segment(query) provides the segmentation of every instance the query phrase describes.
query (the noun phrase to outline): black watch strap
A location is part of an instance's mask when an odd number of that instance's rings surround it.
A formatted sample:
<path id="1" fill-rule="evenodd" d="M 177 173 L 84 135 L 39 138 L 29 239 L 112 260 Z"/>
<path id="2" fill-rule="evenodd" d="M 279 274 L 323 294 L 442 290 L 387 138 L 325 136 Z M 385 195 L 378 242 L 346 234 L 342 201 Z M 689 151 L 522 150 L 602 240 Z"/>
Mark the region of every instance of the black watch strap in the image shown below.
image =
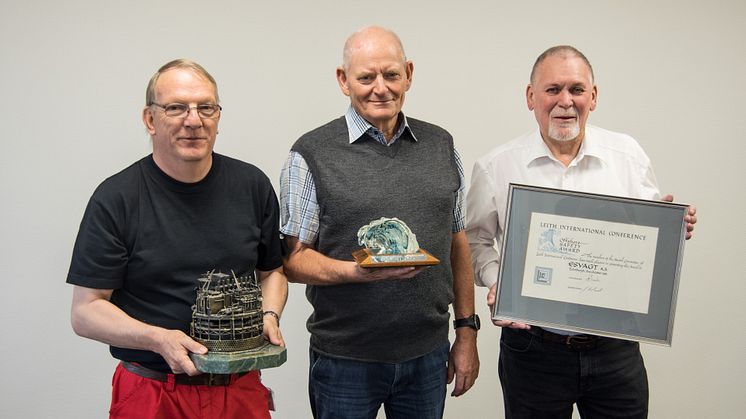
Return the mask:
<path id="1" fill-rule="evenodd" d="M 468 317 L 459 319 L 455 319 L 453 322 L 454 329 L 462 327 L 469 327 L 475 330 L 479 330 L 481 326 L 480 319 L 476 313 Z"/>

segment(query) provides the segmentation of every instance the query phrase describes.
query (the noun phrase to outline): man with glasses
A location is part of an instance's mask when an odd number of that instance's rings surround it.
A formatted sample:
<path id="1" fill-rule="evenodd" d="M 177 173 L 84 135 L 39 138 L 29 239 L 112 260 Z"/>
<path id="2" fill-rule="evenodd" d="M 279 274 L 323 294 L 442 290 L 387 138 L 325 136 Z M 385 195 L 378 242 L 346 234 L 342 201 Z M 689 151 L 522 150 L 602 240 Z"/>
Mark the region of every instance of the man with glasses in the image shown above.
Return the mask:
<path id="1" fill-rule="evenodd" d="M 269 418 L 269 390 L 262 385 L 258 371 L 241 374 L 201 374 L 190 360 L 189 353 L 206 354 L 206 348 L 188 336 L 192 306 L 195 302 L 197 279 L 209 269 L 239 275 L 256 275 L 262 289 L 265 338 L 277 345 L 285 345 L 279 329 L 279 318 L 287 297 L 287 283 L 283 273 L 278 228 L 279 211 L 275 193 L 268 178 L 254 166 L 213 152 L 221 111 L 215 80 L 201 65 L 187 60 L 175 60 L 158 69 L 148 84 L 142 118 L 152 141 L 153 153 L 104 181 L 90 199 L 76 240 L 67 282 L 74 285 L 71 320 L 75 333 L 110 345 L 110 353 L 121 361 L 114 374 L 110 415 L 114 418 Z"/>

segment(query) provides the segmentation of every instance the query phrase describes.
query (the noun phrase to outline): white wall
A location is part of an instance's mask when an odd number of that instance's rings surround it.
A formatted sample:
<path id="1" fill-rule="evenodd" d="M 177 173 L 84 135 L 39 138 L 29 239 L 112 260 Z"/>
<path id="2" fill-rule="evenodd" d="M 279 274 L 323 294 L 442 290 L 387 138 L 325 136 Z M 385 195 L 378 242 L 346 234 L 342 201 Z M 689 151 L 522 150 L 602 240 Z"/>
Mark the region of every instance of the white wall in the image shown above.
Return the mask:
<path id="1" fill-rule="evenodd" d="M 160 65 L 173 58 L 188 57 L 199 61 L 217 78 L 224 108 L 216 151 L 255 163 L 276 181 L 290 144 L 301 134 L 345 112 L 347 102 L 333 80 L 345 37 L 362 25 L 377 23 L 398 31 L 415 66 L 414 83 L 404 108 L 407 114 L 442 125 L 454 135 L 470 176 L 472 163 L 487 150 L 532 128 L 536 124 L 525 106 L 524 91 L 533 59 L 551 44 L 570 43 L 586 53 L 596 69 L 600 103 L 589 122 L 635 136 L 651 156 L 663 191 L 675 194 L 678 201 L 698 204 L 700 220 L 695 239 L 687 243 L 672 348 L 643 345 L 651 384 L 651 418 L 737 418 L 746 410 L 744 368 L 745 249 L 739 225 L 744 206 L 744 173 L 746 41 L 746 7 L 743 1 L 515 1 L 318 1 L 310 2 L 192 1 L 0 1 L 0 115 L 3 153 L 0 157 L 0 273 L 0 418 L 101 418 L 107 415 L 113 361 L 105 345 L 74 336 L 68 323 L 72 287 L 65 283 L 72 246 L 85 204 L 97 183 L 149 152 L 149 142 L 139 118 L 147 79 Z M 309 418 L 306 389 L 308 335 L 304 323 L 310 311 L 301 286 L 293 285 L 283 324 L 290 358 L 282 368 L 265 371 L 265 382 L 275 390 L 279 409 L 274 418 Z M 499 331 L 488 325 L 479 335 L 482 370 L 475 388 L 459 399 L 447 399 L 446 418 L 502 417 L 502 402 L 495 368 Z M 479 313 L 486 319 L 485 290 L 477 289 Z"/>

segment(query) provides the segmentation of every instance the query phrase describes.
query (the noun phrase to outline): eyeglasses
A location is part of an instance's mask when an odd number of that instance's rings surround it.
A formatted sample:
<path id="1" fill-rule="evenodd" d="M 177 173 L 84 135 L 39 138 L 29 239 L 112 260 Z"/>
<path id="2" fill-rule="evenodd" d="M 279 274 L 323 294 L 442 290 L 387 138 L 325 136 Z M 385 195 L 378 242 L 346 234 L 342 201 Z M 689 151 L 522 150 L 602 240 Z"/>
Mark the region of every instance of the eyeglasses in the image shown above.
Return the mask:
<path id="1" fill-rule="evenodd" d="M 220 105 L 214 104 L 202 104 L 192 107 L 182 103 L 174 103 L 163 105 L 154 102 L 151 104 L 162 109 L 167 117 L 179 118 L 183 118 L 187 117 L 191 109 L 195 109 L 200 118 L 214 118 L 218 117 L 222 108 Z"/>

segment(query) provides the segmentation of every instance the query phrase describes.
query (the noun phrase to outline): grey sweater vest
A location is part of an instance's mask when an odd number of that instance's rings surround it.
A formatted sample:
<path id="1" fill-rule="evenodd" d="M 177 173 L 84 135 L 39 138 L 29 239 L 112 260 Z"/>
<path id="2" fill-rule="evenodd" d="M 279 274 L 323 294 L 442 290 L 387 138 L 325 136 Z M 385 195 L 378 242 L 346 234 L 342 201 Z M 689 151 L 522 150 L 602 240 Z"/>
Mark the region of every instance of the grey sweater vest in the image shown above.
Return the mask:
<path id="1" fill-rule="evenodd" d="M 352 261 L 351 253 L 359 248 L 356 232 L 362 226 L 381 217 L 396 217 L 404 221 L 416 235 L 420 246 L 441 260 L 440 264 L 426 269 L 412 279 L 329 286 L 307 286 L 306 295 L 314 310 L 307 323 L 313 349 L 327 356 L 367 361 L 400 363 L 426 354 L 448 341 L 448 307 L 453 299 L 453 281 L 450 262 L 454 195 L 459 186 L 459 178 L 453 154 L 453 139 L 446 131 L 434 125 L 408 118 L 408 122 L 418 142 L 407 132 L 391 146 L 384 146 L 366 135 L 350 145 L 344 116 L 302 136 L 292 148 L 303 156 L 314 178 L 320 213 L 320 230 L 315 249 L 331 258 Z"/>

